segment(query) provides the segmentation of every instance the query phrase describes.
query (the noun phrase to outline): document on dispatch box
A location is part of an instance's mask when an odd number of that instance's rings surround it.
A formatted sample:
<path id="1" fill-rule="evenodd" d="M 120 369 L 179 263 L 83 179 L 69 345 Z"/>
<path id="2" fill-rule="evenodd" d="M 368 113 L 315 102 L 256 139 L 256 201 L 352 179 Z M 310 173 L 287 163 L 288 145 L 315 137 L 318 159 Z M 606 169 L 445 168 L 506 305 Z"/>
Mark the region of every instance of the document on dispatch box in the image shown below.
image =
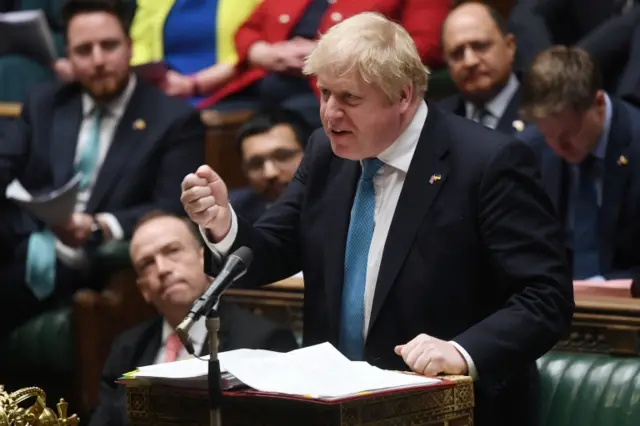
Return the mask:
<path id="1" fill-rule="evenodd" d="M 328 342 L 284 353 L 261 350 L 244 349 L 220 353 L 219 356 L 223 380 L 233 379 L 234 383 L 241 383 L 253 389 L 264 392 L 324 399 L 333 399 L 368 392 L 399 388 L 405 388 L 440 383 L 438 379 L 400 372 L 379 369 L 365 362 L 354 362 L 349 360 Z M 132 378 L 145 378 L 171 385 L 200 387 L 199 382 L 206 383 L 208 368 L 208 363 L 198 359 L 191 359 L 171 363 L 140 367 Z"/>
<path id="2" fill-rule="evenodd" d="M 55 226 L 64 224 L 71 216 L 74 211 L 77 200 L 81 175 L 79 172 L 66 184 L 62 187 L 56 190 L 44 195 L 33 196 L 21 185 L 19 181 L 15 180 L 7 187 L 6 192 L 7 198 L 12 199 L 49 226 Z"/>

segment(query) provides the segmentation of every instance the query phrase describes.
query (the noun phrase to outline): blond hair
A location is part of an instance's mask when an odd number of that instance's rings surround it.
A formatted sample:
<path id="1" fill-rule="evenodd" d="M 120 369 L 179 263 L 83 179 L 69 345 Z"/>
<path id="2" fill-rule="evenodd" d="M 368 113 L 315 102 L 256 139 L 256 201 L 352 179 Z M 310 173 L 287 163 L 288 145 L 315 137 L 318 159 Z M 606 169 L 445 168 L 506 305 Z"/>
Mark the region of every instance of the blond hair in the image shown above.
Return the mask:
<path id="1" fill-rule="evenodd" d="M 525 74 L 521 90 L 521 109 L 520 113 L 523 119 L 533 121 L 545 118 L 562 112 L 568 109 L 578 112 L 582 112 L 593 106 L 598 91 L 602 90 L 602 78 L 599 68 L 588 52 L 580 48 L 561 46 L 554 46 L 542 52 L 536 56 Z"/>
<path id="2" fill-rule="evenodd" d="M 413 39 L 402 26 L 377 13 L 365 12 L 353 16 L 330 28 L 320 39 L 316 47 L 306 59 L 303 71 L 305 75 L 316 75 L 326 72 L 333 76 L 342 76 L 350 74 L 355 71 L 366 83 L 377 86 L 391 102 L 397 101 L 400 97 L 403 88 L 409 83 L 413 85 L 415 97 L 422 98 L 427 89 L 429 69 L 422 63 Z"/>

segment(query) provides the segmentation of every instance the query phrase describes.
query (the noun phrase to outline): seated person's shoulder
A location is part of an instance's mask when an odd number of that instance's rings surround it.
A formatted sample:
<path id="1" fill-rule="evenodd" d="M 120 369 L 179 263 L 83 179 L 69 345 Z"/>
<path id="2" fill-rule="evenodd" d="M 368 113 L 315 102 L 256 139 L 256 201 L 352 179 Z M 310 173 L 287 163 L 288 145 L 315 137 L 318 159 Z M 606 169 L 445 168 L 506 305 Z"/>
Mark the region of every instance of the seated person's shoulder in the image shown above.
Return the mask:
<path id="1" fill-rule="evenodd" d="M 111 346 L 111 351 L 120 351 L 126 348 L 134 347 L 142 340 L 149 336 L 153 331 L 155 327 L 161 327 L 162 321 L 162 317 L 158 316 L 126 329 L 117 335 Z"/>
<path id="2" fill-rule="evenodd" d="M 258 196 L 252 188 L 248 187 L 238 188 L 234 189 L 229 192 L 229 200 L 234 207 L 247 204 L 252 202 Z"/>
<path id="3" fill-rule="evenodd" d="M 196 110 L 183 99 L 167 95 L 159 89 L 139 78 L 136 83 L 139 87 L 139 90 L 143 91 L 147 98 L 145 101 L 145 108 L 152 108 L 154 114 L 161 117 L 165 120 L 172 117 L 176 119 L 198 115 L 199 117 L 199 111 Z"/>
<path id="4" fill-rule="evenodd" d="M 232 303 L 227 302 L 223 303 L 221 301 L 219 311 L 220 317 L 220 321 L 228 321 L 227 325 L 221 328 L 228 326 L 230 328 L 231 346 L 229 350 L 244 348 L 274 350 L 272 351 L 286 352 L 298 348 L 298 344 L 292 331 L 287 327 L 279 324 L 272 320 L 253 313 Z"/>
<path id="5" fill-rule="evenodd" d="M 455 94 L 450 96 L 446 97 L 435 102 L 433 105 L 434 106 L 444 111 L 449 112 L 453 112 L 460 106 L 461 100 L 460 95 Z"/>

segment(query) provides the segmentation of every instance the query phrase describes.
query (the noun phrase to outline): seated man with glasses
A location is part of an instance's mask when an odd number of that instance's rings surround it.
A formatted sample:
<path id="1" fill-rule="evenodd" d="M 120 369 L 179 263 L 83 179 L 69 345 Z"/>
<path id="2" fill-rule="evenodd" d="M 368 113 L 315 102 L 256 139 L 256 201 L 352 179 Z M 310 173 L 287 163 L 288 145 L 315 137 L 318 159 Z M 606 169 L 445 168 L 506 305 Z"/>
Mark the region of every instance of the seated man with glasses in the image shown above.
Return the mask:
<path id="1" fill-rule="evenodd" d="M 293 111 L 281 109 L 271 109 L 255 113 L 240 129 L 237 138 L 237 142 L 241 156 L 243 169 L 251 187 L 230 191 L 229 198 L 237 214 L 241 216 L 250 223 L 254 223 L 270 205 L 278 199 L 292 179 L 302 158 L 305 144 L 312 130 L 301 117 Z"/>

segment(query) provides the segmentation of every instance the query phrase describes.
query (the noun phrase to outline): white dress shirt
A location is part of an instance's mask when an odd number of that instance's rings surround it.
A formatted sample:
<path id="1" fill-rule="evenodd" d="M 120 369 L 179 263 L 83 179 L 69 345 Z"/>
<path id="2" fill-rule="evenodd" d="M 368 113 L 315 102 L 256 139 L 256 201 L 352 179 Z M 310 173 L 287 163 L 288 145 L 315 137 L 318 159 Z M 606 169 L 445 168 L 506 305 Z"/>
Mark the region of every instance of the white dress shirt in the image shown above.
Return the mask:
<path id="1" fill-rule="evenodd" d="M 499 122 L 516 92 L 518 91 L 520 84 L 517 78 L 513 73 L 510 77 L 504 88 L 490 101 L 483 106 L 487 114 L 482 120 L 482 124 L 492 129 L 496 128 Z M 477 116 L 477 108 L 473 103 L 466 101 L 465 104 L 466 118 L 477 121 L 473 119 Z"/>
<path id="2" fill-rule="evenodd" d="M 100 171 L 108 152 L 118 125 L 127 107 L 136 85 L 136 75 L 131 75 L 128 85 L 120 96 L 105 106 L 105 110 L 100 123 L 100 140 L 98 157 L 91 177 L 86 187 L 78 193 L 75 212 L 84 212 L 89 201 Z M 88 94 L 82 93 L 82 108 L 83 118 L 78 135 L 74 164 L 79 161 L 81 154 L 91 135 L 94 124 L 94 118 L 92 114 L 96 105 L 92 98 Z M 87 253 L 81 248 L 75 249 L 65 245 L 58 240 L 55 245 L 58 258 L 67 266 L 74 269 L 81 269 L 88 265 Z M 125 236 L 121 226 L 114 215 L 107 213 L 99 213 L 98 215 L 108 226 L 114 240 L 120 240 Z"/>
<path id="3" fill-rule="evenodd" d="M 413 119 L 403 133 L 383 152 L 378 157 L 384 164 L 373 179 L 375 195 L 374 229 L 369 251 L 365 285 L 364 304 L 364 322 L 363 333 L 365 337 L 368 329 L 378 275 L 386 240 L 407 173 L 428 113 L 428 106 L 422 101 Z M 238 228 L 236 215 L 232 208 L 232 224 L 230 232 L 220 243 L 214 244 L 209 242 L 203 229 L 199 229 L 211 251 L 221 256 L 226 255 L 234 242 L 237 235 Z M 469 368 L 469 373 L 474 379 L 477 375 L 474 364 L 468 353 L 458 343 L 452 342 L 465 358 Z"/>
<path id="4" fill-rule="evenodd" d="M 202 316 L 198 321 L 194 323 L 189 332 L 190 337 L 192 342 L 195 354 L 199 356 L 205 344 L 207 344 L 207 331 L 205 321 L 207 316 Z M 166 347 L 168 337 L 176 331 L 164 319 L 161 338 L 161 344 L 155 359 L 155 364 L 165 363 Z M 192 358 L 184 347 L 182 347 L 178 355 L 176 360 L 180 360 Z"/>

